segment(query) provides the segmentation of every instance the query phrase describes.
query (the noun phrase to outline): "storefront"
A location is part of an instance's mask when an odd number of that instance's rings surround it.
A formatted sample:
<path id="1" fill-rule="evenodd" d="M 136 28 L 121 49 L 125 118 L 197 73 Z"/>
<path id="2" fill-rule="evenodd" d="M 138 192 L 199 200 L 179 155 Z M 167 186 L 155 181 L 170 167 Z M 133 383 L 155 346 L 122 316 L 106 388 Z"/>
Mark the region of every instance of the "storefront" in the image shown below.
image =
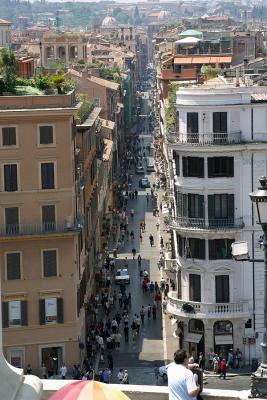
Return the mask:
<path id="1" fill-rule="evenodd" d="M 219 355 L 221 357 L 227 359 L 229 351 L 233 349 L 233 326 L 232 322 L 226 320 L 224 321 L 218 321 L 214 323 L 214 349 L 215 353 Z"/>

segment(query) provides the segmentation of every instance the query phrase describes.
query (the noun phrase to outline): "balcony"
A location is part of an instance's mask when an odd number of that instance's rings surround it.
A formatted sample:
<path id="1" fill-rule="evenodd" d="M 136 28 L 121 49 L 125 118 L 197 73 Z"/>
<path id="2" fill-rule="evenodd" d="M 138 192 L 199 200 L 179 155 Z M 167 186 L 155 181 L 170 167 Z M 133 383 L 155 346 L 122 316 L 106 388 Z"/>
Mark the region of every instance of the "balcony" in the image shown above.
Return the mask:
<path id="1" fill-rule="evenodd" d="M 241 132 L 221 133 L 207 132 L 209 133 L 180 133 L 172 131 L 167 132 L 167 139 L 170 144 L 193 145 L 201 146 L 218 145 L 230 145 L 237 144 L 241 143 Z"/>
<path id="2" fill-rule="evenodd" d="M 181 300 L 177 298 L 177 292 L 168 292 L 168 302 L 167 309 L 169 313 L 176 315 L 180 317 L 195 318 L 212 318 L 216 319 L 243 318 L 249 318 L 250 314 L 247 302 L 225 303 L 204 303 Z"/>
<path id="3" fill-rule="evenodd" d="M 190 229 L 209 230 L 220 231 L 242 229 L 244 226 L 243 218 L 234 218 L 230 217 L 226 218 L 210 219 L 199 218 L 179 217 L 170 217 L 165 219 L 170 228 L 175 229 Z"/>
<path id="4" fill-rule="evenodd" d="M 54 224 L 56 223 L 34 224 L 16 224 L 8 225 L 4 224 L 0 225 L 0 238 L 12 238 L 24 236 L 45 235 L 51 235 L 66 234 L 76 232 L 80 232 L 81 228 L 81 224 L 78 222 L 72 224 L 64 222 L 65 223 L 60 223 Z"/>

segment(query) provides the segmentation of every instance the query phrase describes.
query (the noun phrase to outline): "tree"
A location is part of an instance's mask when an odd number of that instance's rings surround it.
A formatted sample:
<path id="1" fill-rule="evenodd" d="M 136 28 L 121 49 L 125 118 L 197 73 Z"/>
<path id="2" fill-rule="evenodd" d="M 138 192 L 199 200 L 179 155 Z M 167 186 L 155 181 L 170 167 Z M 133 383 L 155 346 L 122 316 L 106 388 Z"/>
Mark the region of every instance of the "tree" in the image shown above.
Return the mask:
<path id="1" fill-rule="evenodd" d="M 0 69 L 5 87 L 5 91 L 10 92 L 14 92 L 16 82 L 17 68 L 17 61 L 14 53 L 11 51 L 7 49 L 3 48 L 0 52 Z"/>
<path id="2" fill-rule="evenodd" d="M 214 78 L 221 74 L 221 68 L 219 67 L 213 67 L 210 65 L 203 65 L 201 69 L 201 74 L 204 75 L 204 76 L 206 80 Z"/>

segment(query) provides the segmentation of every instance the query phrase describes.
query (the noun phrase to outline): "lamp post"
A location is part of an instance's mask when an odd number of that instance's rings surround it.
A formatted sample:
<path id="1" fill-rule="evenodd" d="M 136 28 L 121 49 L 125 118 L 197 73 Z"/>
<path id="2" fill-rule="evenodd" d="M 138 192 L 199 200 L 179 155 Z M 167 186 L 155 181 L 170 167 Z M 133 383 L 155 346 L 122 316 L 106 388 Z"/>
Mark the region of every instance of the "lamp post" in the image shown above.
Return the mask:
<path id="1" fill-rule="evenodd" d="M 257 190 L 249 194 L 249 195 L 253 204 L 255 202 L 258 219 L 257 223 L 261 225 L 263 232 L 264 264 L 265 262 L 264 269 L 264 333 L 263 340 L 261 344 L 262 352 L 262 358 L 261 363 L 256 372 L 252 374 L 251 379 L 251 394 L 250 398 L 261 397 L 267 396 L 267 178 L 264 176 L 259 179 L 260 185 Z"/>

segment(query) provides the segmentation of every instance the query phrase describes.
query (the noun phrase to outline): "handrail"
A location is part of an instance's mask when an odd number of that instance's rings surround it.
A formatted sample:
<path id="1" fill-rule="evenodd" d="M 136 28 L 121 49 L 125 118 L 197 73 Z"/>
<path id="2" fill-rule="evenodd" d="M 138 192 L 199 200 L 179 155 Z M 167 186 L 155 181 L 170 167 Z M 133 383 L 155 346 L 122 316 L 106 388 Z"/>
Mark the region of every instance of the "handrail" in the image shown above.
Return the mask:
<path id="1" fill-rule="evenodd" d="M 226 133 L 218 132 L 192 133 L 181 133 L 173 131 L 167 131 L 167 140 L 171 143 L 185 144 L 200 145 L 219 145 L 236 144 L 241 143 L 242 139 L 241 136 L 242 136 L 240 131 L 236 132 L 224 132 Z"/>
<path id="2" fill-rule="evenodd" d="M 74 224 L 70 224 L 65 222 L 63 223 L 57 223 L 49 222 L 51 223 L 37 224 L 0 224 L 0 237 L 13 236 L 33 235 L 42 234 L 64 233 L 74 231 L 79 231 L 81 228 L 81 224 L 77 222 Z"/>
<path id="3" fill-rule="evenodd" d="M 226 218 L 222 218 L 210 219 L 200 218 L 178 217 L 166 217 L 166 223 L 172 227 L 190 228 L 205 229 L 214 229 L 237 228 L 243 228 L 244 226 L 243 217 L 237 218 L 230 217 Z"/>

